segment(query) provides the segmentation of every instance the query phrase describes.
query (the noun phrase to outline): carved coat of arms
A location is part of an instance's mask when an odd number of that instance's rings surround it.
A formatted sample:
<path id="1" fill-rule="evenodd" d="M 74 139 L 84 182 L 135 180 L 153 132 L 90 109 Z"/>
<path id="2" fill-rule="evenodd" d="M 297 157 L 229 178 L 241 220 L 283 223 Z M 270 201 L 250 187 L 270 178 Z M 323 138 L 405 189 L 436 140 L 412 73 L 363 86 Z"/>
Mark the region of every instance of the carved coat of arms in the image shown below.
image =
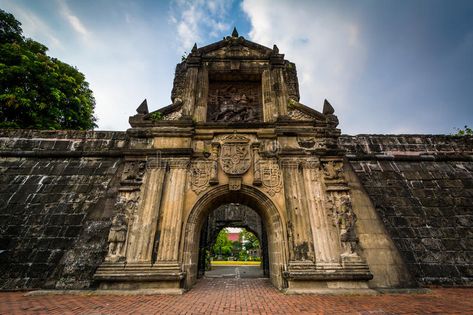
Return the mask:
<path id="1" fill-rule="evenodd" d="M 203 191 L 208 187 L 210 178 L 211 172 L 210 168 L 211 166 L 209 161 L 196 160 L 192 162 L 190 169 L 191 176 L 190 179 L 191 188 L 197 195 Z"/>
<path id="2" fill-rule="evenodd" d="M 281 190 L 282 186 L 282 181 L 281 174 L 279 166 L 277 162 L 273 160 L 268 160 L 264 161 L 261 161 L 260 168 L 261 166 L 261 172 L 263 188 L 267 191 L 270 196 L 273 196 Z"/>
<path id="3" fill-rule="evenodd" d="M 221 166 L 225 173 L 232 175 L 240 175 L 245 173 L 249 168 L 251 164 L 250 147 L 249 143 L 249 139 L 239 135 L 232 135 L 225 138 L 221 146 L 220 156 L 220 160 Z"/>

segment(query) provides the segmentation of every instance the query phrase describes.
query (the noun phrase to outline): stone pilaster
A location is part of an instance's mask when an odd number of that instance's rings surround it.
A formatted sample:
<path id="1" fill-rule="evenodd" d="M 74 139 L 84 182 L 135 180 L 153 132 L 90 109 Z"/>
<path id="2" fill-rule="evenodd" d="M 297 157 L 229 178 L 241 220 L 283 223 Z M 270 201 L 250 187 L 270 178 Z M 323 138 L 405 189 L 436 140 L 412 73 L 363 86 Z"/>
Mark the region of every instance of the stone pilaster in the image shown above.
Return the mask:
<path id="1" fill-rule="evenodd" d="M 182 115 L 188 117 L 192 117 L 195 109 L 195 101 L 196 97 L 195 93 L 196 89 L 196 84 L 198 76 L 199 68 L 194 66 L 188 68 L 186 75 L 186 86 L 183 99 L 183 106 Z"/>
<path id="2" fill-rule="evenodd" d="M 288 100 L 287 93 L 287 89 L 285 84 L 283 75 L 282 68 L 278 67 L 272 70 L 271 75 L 273 84 L 272 87 L 274 92 L 275 98 L 275 106 L 279 115 L 279 117 L 283 117 L 287 116 L 288 112 L 287 108 Z"/>
<path id="3" fill-rule="evenodd" d="M 251 146 L 252 152 L 253 150 L 253 168 L 254 172 L 253 177 L 253 185 L 257 186 L 261 186 L 262 184 L 261 174 L 260 163 L 260 159 L 259 152 L 260 144 L 258 141 L 257 143 L 253 143 Z"/>
<path id="4" fill-rule="evenodd" d="M 291 158 L 283 158 L 282 162 L 286 207 L 288 218 L 288 229 L 290 246 L 289 255 L 290 261 L 300 261 L 313 263 L 314 259 L 314 254 L 310 224 L 308 220 L 307 205 L 305 201 L 306 196 L 302 173 L 300 169 L 300 160 Z"/>
<path id="5" fill-rule="evenodd" d="M 129 233 L 126 257 L 127 263 L 138 263 L 151 264 L 151 259 L 158 222 L 160 206 L 163 188 L 163 182 L 165 171 L 165 165 L 158 162 L 150 162 L 144 179 L 142 198 L 139 208 L 135 211 Z"/>
<path id="6" fill-rule="evenodd" d="M 220 144 L 217 142 L 212 142 L 211 145 L 211 164 L 210 175 L 209 184 L 211 185 L 215 185 L 219 183 L 218 174 L 218 157 Z"/>
<path id="7" fill-rule="evenodd" d="M 314 241 L 314 247 L 317 265 L 322 264 L 330 264 L 339 262 L 339 256 L 340 248 L 336 228 L 333 224 L 332 215 L 327 212 L 325 205 L 325 196 L 322 184 L 322 175 L 319 170 L 320 166 L 320 161 L 316 158 L 309 158 L 302 164 L 303 168 L 303 173 L 306 190 L 306 197 L 310 221 L 311 221 L 312 232 Z"/>
<path id="8" fill-rule="evenodd" d="M 196 93 L 195 97 L 196 101 L 196 105 L 194 113 L 194 120 L 197 122 L 205 122 L 207 115 L 207 99 L 209 87 L 208 71 L 206 67 L 202 67 L 198 74 L 198 79 Z"/>
<path id="9" fill-rule="evenodd" d="M 168 265 L 171 264 L 178 264 L 178 253 L 180 241 L 184 200 L 186 177 L 189 158 L 177 158 L 168 161 L 169 169 L 165 182 L 165 189 L 163 195 L 163 201 L 161 209 L 163 216 L 161 227 L 161 232 L 156 264 Z"/>
<path id="10" fill-rule="evenodd" d="M 274 101 L 275 96 L 272 90 L 271 74 L 270 70 L 264 70 L 262 74 L 262 88 L 263 110 L 263 118 L 264 122 L 271 122 L 276 120 L 277 114 L 277 109 L 275 108 Z"/>

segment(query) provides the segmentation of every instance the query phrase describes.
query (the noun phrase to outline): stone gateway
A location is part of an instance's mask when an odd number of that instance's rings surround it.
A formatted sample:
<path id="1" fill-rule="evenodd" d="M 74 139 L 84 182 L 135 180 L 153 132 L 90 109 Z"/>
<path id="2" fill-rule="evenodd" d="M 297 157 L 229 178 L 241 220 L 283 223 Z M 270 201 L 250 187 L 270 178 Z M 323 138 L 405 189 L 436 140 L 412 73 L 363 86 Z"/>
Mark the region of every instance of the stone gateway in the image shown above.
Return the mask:
<path id="1" fill-rule="evenodd" d="M 3 195 L 0 254 L 5 283 L 1 288 L 84 288 L 96 286 L 101 289 L 155 289 L 170 293 L 178 293 L 191 288 L 205 271 L 205 250 L 225 224 L 249 228 L 261 241 L 264 273 L 275 287 L 288 293 L 315 293 L 327 290 L 356 290 L 367 293 L 374 288 L 408 287 L 431 283 L 469 285 L 472 278 L 471 244 L 472 230 L 472 138 L 425 137 L 367 136 L 353 137 L 341 136 L 333 107 L 326 100 L 321 113 L 300 103 L 296 66 L 284 58 L 277 47 L 269 48 L 246 40 L 235 31 L 218 42 L 199 48 L 195 46 L 185 60 L 177 65 L 170 105 L 150 113 L 145 100 L 129 120 L 131 128 L 124 133 L 94 133 L 3 131 L 0 149 Z M 438 226 L 420 236 L 420 228 L 437 220 L 420 214 L 433 207 L 437 209 Z M 29 241 L 46 256 L 40 260 L 22 252 Z M 456 227 L 463 228 L 464 243 L 454 244 Z M 447 262 L 438 255 L 449 250 L 456 261 Z M 72 191 L 52 191 L 60 180 Z M 447 189 L 443 199 L 435 199 L 439 185 Z M 451 270 L 429 271 L 427 266 L 450 266 Z M 451 207 L 456 221 L 452 223 L 445 207 Z M 441 167 L 457 177 L 436 172 Z M 24 213 L 26 222 L 20 222 L 18 213 Z M 434 236 L 436 230 L 453 233 Z M 88 168 L 81 180 L 81 167 Z M 18 171 L 28 166 L 28 175 Z M 57 170 L 65 161 L 70 165 Z M 67 223 L 74 214 L 77 221 Z M 452 200 L 455 193 L 460 201 Z M 91 180 L 95 175 L 101 182 Z"/>

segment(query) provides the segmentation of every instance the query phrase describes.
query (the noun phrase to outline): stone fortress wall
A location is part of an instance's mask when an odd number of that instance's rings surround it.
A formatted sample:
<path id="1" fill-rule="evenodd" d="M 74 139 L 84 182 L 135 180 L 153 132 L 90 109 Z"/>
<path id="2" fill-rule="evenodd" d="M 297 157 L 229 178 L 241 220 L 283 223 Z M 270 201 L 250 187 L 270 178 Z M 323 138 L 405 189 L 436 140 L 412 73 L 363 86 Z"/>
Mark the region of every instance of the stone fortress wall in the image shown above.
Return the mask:
<path id="1" fill-rule="evenodd" d="M 107 252 L 107 238 L 120 179 L 123 155 L 128 145 L 127 134 L 122 132 L 34 131 L 20 130 L 0 130 L 0 289 L 63 288 L 87 288 L 93 286 L 92 276 L 102 262 Z M 469 137 L 414 135 L 361 135 L 339 137 L 339 145 L 347 151 L 346 156 L 354 173 L 370 197 L 370 201 L 402 256 L 411 274 L 419 285 L 471 285 L 473 277 L 473 160 L 473 139 Z"/>
<path id="2" fill-rule="evenodd" d="M 119 171 L 122 154 L 120 150 L 127 145 L 125 132 L 36 131 L 26 130 L 0 130 L 0 289 L 53 288 L 80 288 L 89 287 L 96 268 L 104 259 L 107 248 L 107 237 L 111 222 L 112 211 L 116 192 L 116 182 L 114 175 Z"/>
<path id="3" fill-rule="evenodd" d="M 357 136 L 340 136 L 339 143 L 347 152 L 347 157 L 353 169 L 372 202 L 414 279 L 422 285 L 472 285 L 473 273 L 473 137 L 455 137 L 442 135 L 359 135 Z"/>

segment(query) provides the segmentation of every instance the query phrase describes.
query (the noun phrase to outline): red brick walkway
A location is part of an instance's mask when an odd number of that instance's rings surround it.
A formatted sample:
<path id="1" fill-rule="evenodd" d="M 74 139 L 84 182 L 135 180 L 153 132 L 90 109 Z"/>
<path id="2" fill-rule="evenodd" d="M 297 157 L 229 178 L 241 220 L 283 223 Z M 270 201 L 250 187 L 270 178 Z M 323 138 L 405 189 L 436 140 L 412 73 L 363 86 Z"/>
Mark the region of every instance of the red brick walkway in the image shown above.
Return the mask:
<path id="1" fill-rule="evenodd" d="M 0 314 L 166 314 L 473 314 L 473 289 L 434 289 L 431 293 L 423 294 L 394 294 L 374 296 L 331 296 L 299 295 L 295 296 L 285 295 L 279 292 L 265 279 L 203 279 L 192 290 L 181 296 L 154 295 L 150 296 L 99 296 L 65 295 L 25 296 L 21 293 L 0 293 Z"/>

